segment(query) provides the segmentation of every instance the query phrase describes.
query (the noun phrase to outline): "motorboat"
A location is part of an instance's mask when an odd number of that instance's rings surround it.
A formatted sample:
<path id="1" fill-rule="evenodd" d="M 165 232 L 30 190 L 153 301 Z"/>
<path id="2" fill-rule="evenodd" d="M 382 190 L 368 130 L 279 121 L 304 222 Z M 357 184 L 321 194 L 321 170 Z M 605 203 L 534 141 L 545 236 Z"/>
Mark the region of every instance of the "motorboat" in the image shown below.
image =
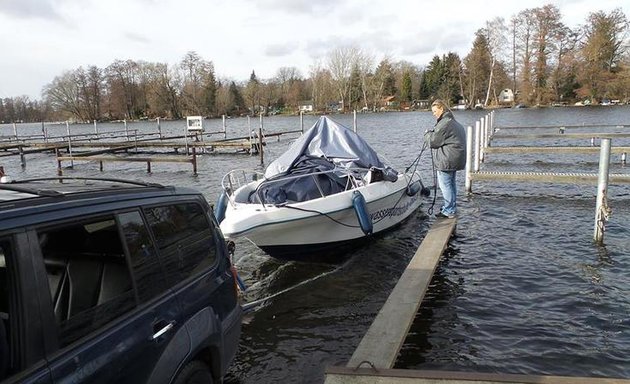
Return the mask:
<path id="1" fill-rule="evenodd" d="M 298 258 L 302 255 L 333 248 L 392 228 L 408 217 L 421 205 L 422 197 L 429 195 L 429 189 L 424 186 L 417 171 L 398 172 L 382 162 L 378 154 L 357 133 L 325 116 L 321 116 L 316 123 L 293 143 L 285 153 L 269 164 L 264 173 L 255 171 L 233 170 L 222 178 L 222 192 L 214 210 L 224 236 L 229 239 L 245 237 L 272 256 L 283 258 Z"/>

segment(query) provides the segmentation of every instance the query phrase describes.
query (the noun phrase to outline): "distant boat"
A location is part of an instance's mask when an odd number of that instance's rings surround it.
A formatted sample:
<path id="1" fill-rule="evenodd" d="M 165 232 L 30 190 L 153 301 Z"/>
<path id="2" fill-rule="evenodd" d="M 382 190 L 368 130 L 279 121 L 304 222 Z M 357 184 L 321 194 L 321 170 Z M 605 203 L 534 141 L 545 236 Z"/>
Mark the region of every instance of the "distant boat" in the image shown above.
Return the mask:
<path id="1" fill-rule="evenodd" d="M 287 151 L 268 166 L 265 172 L 252 180 L 251 174 L 241 170 L 231 171 L 222 180 L 223 192 L 216 206 L 216 212 L 223 234 L 228 238 L 245 237 L 272 256 L 287 259 L 310 259 L 303 255 L 311 255 L 315 252 L 325 251 L 391 228 L 411 215 L 421 204 L 421 196 L 427 196 L 429 191 L 421 182 L 419 173 L 415 171 L 397 172 L 382 162 L 376 152 L 356 133 L 323 115 L 312 127 L 293 143 Z"/>

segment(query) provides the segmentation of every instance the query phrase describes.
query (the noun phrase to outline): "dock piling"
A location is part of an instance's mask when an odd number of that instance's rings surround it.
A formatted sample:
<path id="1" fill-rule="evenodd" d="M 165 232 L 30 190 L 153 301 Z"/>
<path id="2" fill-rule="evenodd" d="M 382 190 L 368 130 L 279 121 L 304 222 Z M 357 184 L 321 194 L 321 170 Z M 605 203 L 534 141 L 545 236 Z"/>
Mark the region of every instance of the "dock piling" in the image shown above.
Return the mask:
<path id="1" fill-rule="evenodd" d="M 264 164 L 263 145 L 263 135 L 262 137 L 263 131 L 263 121 L 262 112 L 260 115 L 260 120 L 258 136 L 258 143 L 260 159 L 260 164 L 262 165 Z"/>
<path id="2" fill-rule="evenodd" d="M 465 188 L 467 193 L 472 193 L 472 181 L 471 177 L 473 149 L 473 130 L 472 126 L 468 126 L 466 132 L 466 154 L 467 158 L 466 163 L 466 168 Z"/>
<path id="3" fill-rule="evenodd" d="M 226 116 L 224 115 L 222 115 L 222 125 L 224 137 L 224 139 L 227 139 L 226 120 Z"/>
<path id="4" fill-rule="evenodd" d="M 72 157 L 73 156 L 72 151 L 72 142 L 70 130 L 69 123 L 68 121 L 65 122 L 66 126 L 66 129 L 68 141 L 68 152 L 70 157 Z M 73 160 L 71 160 L 71 166 L 69 167 L 73 168 L 74 166 Z"/>
<path id="5" fill-rule="evenodd" d="M 474 159 L 475 162 L 474 167 L 474 171 L 477 172 L 480 170 L 480 152 L 481 132 L 481 128 L 480 121 L 476 121 L 475 126 L 475 141 L 474 148 L 475 152 Z"/>
<path id="6" fill-rule="evenodd" d="M 605 224 L 610 214 L 610 211 L 607 205 L 608 174 L 610 159 L 611 139 L 605 138 L 601 140 L 600 149 L 599 171 L 597 191 L 596 210 L 594 230 L 594 240 L 601 245 L 603 242 L 605 228 Z"/>

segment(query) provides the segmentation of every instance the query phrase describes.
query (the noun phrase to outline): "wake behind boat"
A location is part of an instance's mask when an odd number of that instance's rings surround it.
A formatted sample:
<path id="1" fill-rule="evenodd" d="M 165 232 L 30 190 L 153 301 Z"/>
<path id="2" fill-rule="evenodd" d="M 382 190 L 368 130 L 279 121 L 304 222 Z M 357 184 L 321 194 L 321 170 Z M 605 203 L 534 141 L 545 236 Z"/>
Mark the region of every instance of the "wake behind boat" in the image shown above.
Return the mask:
<path id="1" fill-rule="evenodd" d="M 224 235 L 228 238 L 245 237 L 271 255 L 286 258 L 340 245 L 391 228 L 405 219 L 421 205 L 421 196 L 428 196 L 428 189 L 423 186 L 418 171 L 399 173 L 383 163 L 376 152 L 356 133 L 323 115 L 314 125 L 292 144 L 286 152 L 268 166 L 264 174 L 239 170 L 229 172 L 222 180 L 223 192 L 216 206 L 216 214 Z"/>

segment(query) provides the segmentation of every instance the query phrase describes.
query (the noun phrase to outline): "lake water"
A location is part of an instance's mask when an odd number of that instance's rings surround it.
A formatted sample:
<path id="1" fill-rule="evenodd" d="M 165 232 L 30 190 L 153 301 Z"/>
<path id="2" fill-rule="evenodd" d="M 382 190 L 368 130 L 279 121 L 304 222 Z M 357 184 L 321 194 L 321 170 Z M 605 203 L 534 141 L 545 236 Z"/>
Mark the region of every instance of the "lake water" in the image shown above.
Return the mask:
<path id="1" fill-rule="evenodd" d="M 605 234 L 605 246 L 592 243 L 596 186 L 498 182 L 476 182 L 470 195 L 463 193 L 463 172 L 459 173 L 459 215 L 456 233 L 439 265 L 395 367 L 425 369 L 528 374 L 630 378 L 630 185 L 610 185 L 608 200 L 613 213 Z M 243 300 L 260 303 L 246 316 L 239 351 L 225 382 L 231 383 L 321 383 L 327 365 L 345 365 L 434 220 L 428 213 L 430 200 L 396 230 L 376 237 L 349 253 L 336 265 L 276 261 L 245 240 L 237 241 L 236 265 L 249 288 Z M 103 173 L 95 163 L 77 163 L 74 169 L 64 169 L 64 175 L 125 178 L 198 188 L 212 203 L 219 197 L 221 177 L 232 168 L 260 168 L 259 157 L 241 154 L 217 153 L 200 156 L 196 178 L 189 164 L 154 163 L 150 175 L 142 163 L 106 163 Z M 358 132 L 396 168 L 403 169 L 415 159 L 422 145 L 422 132 L 435 124 L 430 112 L 358 114 Z M 495 126 L 505 126 L 630 124 L 630 106 L 499 110 L 495 116 Z M 521 170 L 555 172 L 597 172 L 599 155 L 540 155 L 489 155 L 481 168 L 485 170 Z M 50 154 L 28 154 L 25 169 L 20 168 L 19 157 L 2 157 L 0 163 L 15 178 L 55 176 L 57 163 Z M 299 118 L 275 116 L 263 120 L 267 133 L 299 129 Z M 258 125 L 258 119 L 227 119 L 227 137 L 243 136 Z M 510 138 L 498 140 L 492 145 L 590 145 L 590 140 L 570 140 L 523 142 Z M 266 163 L 283 153 L 292 140 L 287 134 L 278 141 L 271 139 L 265 149 Z M 486 111 L 455 111 L 455 117 L 465 125 L 473 125 Z M 426 184 L 433 185 L 430 158 L 426 152 L 420 161 Z M 186 124 L 182 121 L 160 123 L 164 133 L 182 133 Z M 129 123 L 127 128 L 145 132 L 156 132 L 156 122 Z M 617 154 L 611 158 L 611 173 L 630 173 L 630 168 L 621 165 Z M 19 135 L 41 133 L 41 125 L 17 125 Z M 66 125 L 47 125 L 48 135 L 65 135 Z M 99 131 L 124 129 L 122 123 L 98 124 Z M 72 133 L 93 132 L 93 125 L 71 125 Z M 352 115 L 336 115 L 331 118 L 351 128 Z M 221 120 L 206 121 L 206 130 L 221 131 Z M 0 137 L 13 135 L 12 125 L 0 125 Z M 589 132 L 603 128 L 566 128 L 570 132 Z M 613 140 L 613 146 L 630 146 L 628 139 Z M 612 127 L 609 132 L 630 132 L 630 127 Z M 305 116 L 303 125 L 310 127 L 317 117 Z M 515 133 L 505 128 L 499 135 Z"/>

